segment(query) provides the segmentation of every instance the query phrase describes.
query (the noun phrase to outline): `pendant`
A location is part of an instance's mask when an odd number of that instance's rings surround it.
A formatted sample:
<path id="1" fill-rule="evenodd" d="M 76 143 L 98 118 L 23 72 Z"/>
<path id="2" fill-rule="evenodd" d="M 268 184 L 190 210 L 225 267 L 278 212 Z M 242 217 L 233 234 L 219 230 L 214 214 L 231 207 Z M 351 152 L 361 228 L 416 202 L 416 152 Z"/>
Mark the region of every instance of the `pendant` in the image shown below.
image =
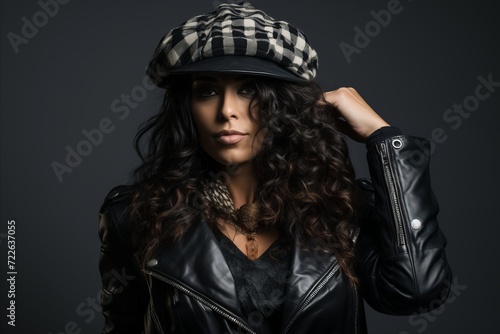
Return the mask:
<path id="1" fill-rule="evenodd" d="M 246 248 L 247 252 L 247 256 L 250 260 L 254 260 L 257 259 L 258 255 L 258 245 L 256 239 L 256 235 L 257 234 L 254 233 L 246 235 L 247 239 Z"/>

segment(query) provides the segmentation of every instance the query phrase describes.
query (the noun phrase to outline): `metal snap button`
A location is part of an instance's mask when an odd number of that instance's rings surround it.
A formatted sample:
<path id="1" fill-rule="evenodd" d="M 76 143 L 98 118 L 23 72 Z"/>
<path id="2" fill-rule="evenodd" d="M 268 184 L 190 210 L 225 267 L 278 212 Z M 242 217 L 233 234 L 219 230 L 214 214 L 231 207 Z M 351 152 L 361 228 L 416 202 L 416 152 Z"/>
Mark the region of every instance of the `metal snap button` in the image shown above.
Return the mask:
<path id="1" fill-rule="evenodd" d="M 402 147 L 402 141 L 399 139 L 394 139 L 392 142 L 393 147 L 397 149 Z"/>
<path id="2" fill-rule="evenodd" d="M 412 229 L 417 230 L 421 228 L 422 226 L 422 222 L 418 219 L 414 219 L 411 221 L 411 225 Z"/>
<path id="3" fill-rule="evenodd" d="M 158 264 L 158 260 L 154 258 L 148 261 L 148 265 L 149 267 L 153 267 L 157 265 Z"/>

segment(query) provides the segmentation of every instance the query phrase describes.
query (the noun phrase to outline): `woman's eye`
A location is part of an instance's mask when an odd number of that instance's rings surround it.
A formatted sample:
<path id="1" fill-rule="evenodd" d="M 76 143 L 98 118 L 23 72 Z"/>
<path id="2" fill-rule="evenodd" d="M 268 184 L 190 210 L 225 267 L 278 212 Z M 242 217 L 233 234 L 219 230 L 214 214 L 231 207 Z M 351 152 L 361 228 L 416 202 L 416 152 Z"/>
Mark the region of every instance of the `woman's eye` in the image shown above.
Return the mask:
<path id="1" fill-rule="evenodd" d="M 256 94 L 256 90 L 254 86 L 252 85 L 244 85 L 240 90 L 241 93 L 243 94 L 252 96 Z"/>
<path id="2" fill-rule="evenodd" d="M 215 90 L 210 88 L 198 88 L 200 89 L 196 89 L 195 93 L 197 97 L 206 98 L 211 97 L 217 94 Z"/>

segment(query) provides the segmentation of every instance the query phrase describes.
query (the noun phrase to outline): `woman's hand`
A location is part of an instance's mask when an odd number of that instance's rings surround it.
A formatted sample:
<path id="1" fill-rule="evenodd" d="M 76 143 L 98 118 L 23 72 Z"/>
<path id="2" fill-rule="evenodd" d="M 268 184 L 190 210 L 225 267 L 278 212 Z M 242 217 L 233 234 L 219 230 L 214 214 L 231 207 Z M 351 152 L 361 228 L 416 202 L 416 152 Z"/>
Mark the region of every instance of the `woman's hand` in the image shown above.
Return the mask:
<path id="1" fill-rule="evenodd" d="M 360 142 L 365 142 L 368 137 L 375 131 L 384 126 L 389 126 L 366 102 L 358 93 L 354 88 L 346 87 L 342 87 L 335 90 L 324 93 L 325 100 L 332 105 L 337 110 L 338 124 L 339 129 L 345 134 L 354 140 Z"/>

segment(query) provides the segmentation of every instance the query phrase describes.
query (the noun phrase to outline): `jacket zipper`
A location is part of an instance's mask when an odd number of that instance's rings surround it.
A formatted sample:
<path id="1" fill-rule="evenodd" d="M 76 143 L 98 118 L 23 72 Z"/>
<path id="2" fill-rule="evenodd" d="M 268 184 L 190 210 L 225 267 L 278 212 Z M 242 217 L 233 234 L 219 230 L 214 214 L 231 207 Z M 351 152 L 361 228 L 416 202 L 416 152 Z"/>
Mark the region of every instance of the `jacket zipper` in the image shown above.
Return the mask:
<path id="1" fill-rule="evenodd" d="M 326 276 L 324 276 L 320 282 L 303 302 L 301 307 L 299 309 L 291 319 L 283 331 L 283 334 L 285 334 L 288 332 L 292 325 L 297 319 L 304 311 L 309 304 L 319 292 L 329 281 L 333 276 L 339 269 L 340 267 L 338 263 L 336 263 Z"/>
<path id="2" fill-rule="evenodd" d="M 152 276 L 157 278 L 198 301 L 199 302 L 208 307 L 218 314 L 242 328 L 249 333 L 256 334 L 256 332 L 243 322 L 233 315 L 219 306 L 205 298 L 190 290 L 176 282 L 156 273 L 152 271 L 145 271 Z"/>
<path id="3" fill-rule="evenodd" d="M 381 156 L 383 163 L 383 167 L 386 183 L 389 193 L 391 199 L 393 215 L 395 220 L 396 226 L 396 231 L 399 243 L 399 245 L 405 245 L 405 238 L 403 229 L 402 218 L 401 210 L 398 198 L 396 193 L 396 189 L 391 169 L 389 163 L 389 157 L 387 151 L 386 146 L 384 142 L 379 144 L 379 152 Z"/>

